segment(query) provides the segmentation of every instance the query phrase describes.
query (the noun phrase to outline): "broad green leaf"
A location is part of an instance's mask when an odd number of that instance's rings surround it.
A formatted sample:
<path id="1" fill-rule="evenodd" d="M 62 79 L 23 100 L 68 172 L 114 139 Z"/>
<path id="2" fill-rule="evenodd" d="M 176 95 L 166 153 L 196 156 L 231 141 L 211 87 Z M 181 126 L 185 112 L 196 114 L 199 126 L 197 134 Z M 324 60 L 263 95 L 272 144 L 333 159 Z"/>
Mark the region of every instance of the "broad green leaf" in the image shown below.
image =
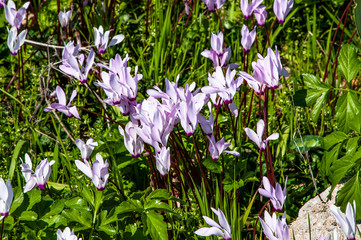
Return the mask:
<path id="1" fill-rule="evenodd" d="M 89 204 L 95 208 L 95 203 L 94 196 L 91 190 L 86 186 L 84 186 L 82 191 L 81 194 Z"/>
<path id="2" fill-rule="evenodd" d="M 53 216 L 59 214 L 64 208 L 64 201 L 66 200 L 64 200 L 60 199 L 62 200 L 58 200 L 55 202 L 50 206 L 50 211 L 45 214 L 42 218 L 43 219 L 50 218 L 48 217 Z"/>
<path id="3" fill-rule="evenodd" d="M 14 218 L 11 216 L 7 216 L 4 221 L 4 229 L 5 231 L 9 231 L 13 229 L 13 228 L 16 224 L 14 222 Z"/>
<path id="4" fill-rule="evenodd" d="M 54 226 L 52 227 L 57 228 L 62 225 L 67 225 L 67 220 L 64 216 L 59 214 L 60 215 L 55 215 L 45 219 L 41 219 L 49 225 L 47 226 Z"/>
<path id="5" fill-rule="evenodd" d="M 324 149 L 327 150 L 328 150 L 335 145 L 335 144 L 340 143 L 347 139 L 349 137 L 346 134 L 340 131 L 335 131 L 325 137 L 324 138 Z"/>
<path id="6" fill-rule="evenodd" d="M 330 173 L 330 167 L 333 162 L 338 158 L 339 152 L 342 145 L 341 143 L 338 143 L 335 147 L 329 150 L 324 152 L 324 155 L 321 162 L 321 171 L 324 176 L 328 176 Z"/>
<path id="7" fill-rule="evenodd" d="M 350 170 L 349 169 L 353 167 L 356 160 L 357 160 L 357 156 L 354 155 L 358 155 L 358 157 L 361 157 L 361 154 L 359 150 L 358 154 L 353 154 L 347 155 L 334 161 L 330 169 L 330 180 L 332 184 L 332 186 L 334 186 L 339 183 L 342 178 L 345 177 L 346 173 Z"/>
<path id="8" fill-rule="evenodd" d="M 117 233 L 115 228 L 109 225 L 102 225 L 100 226 L 99 226 L 98 230 L 105 232 L 108 235 L 113 236 Z"/>
<path id="9" fill-rule="evenodd" d="M 122 202 L 117 208 L 116 206 L 116 211 L 115 209 L 116 214 L 122 214 L 132 212 L 142 212 L 144 209 L 140 201 L 138 200 L 129 200 Z"/>
<path id="10" fill-rule="evenodd" d="M 76 197 L 66 201 L 64 204 L 69 208 L 78 209 L 76 210 L 85 211 L 90 211 L 90 209 L 87 204 L 87 202 L 83 199 L 79 197 Z"/>
<path id="11" fill-rule="evenodd" d="M 355 46 L 348 44 L 346 44 L 342 46 L 340 53 L 338 63 L 339 61 L 338 69 L 346 79 L 348 83 L 349 82 L 355 77 L 359 71 L 361 67 L 361 62 L 358 60 L 356 51 L 358 50 L 354 47 Z"/>
<path id="12" fill-rule="evenodd" d="M 29 199 L 29 204 L 27 208 L 27 210 L 33 209 L 31 208 L 37 203 L 41 201 L 41 190 L 37 189 L 33 189 L 33 190 L 27 192 L 26 194 L 28 195 Z"/>
<path id="13" fill-rule="evenodd" d="M 24 199 L 23 189 L 22 188 L 18 186 L 13 189 L 14 198 L 10 209 L 10 214 L 11 214 L 23 203 Z"/>
<path id="14" fill-rule="evenodd" d="M 320 80 L 320 78 L 311 74 L 305 73 L 306 74 L 301 74 L 300 78 L 304 83 L 307 88 L 312 89 L 318 90 L 321 92 L 325 92 L 331 89 L 332 87 L 328 84 L 325 83 Z"/>
<path id="15" fill-rule="evenodd" d="M 159 214 L 154 211 L 151 211 L 142 215 L 143 220 L 145 217 L 146 222 L 142 222 L 146 225 L 146 227 L 150 234 L 152 239 L 155 240 L 168 240 L 167 226 L 163 219 L 163 216 Z"/>
<path id="16" fill-rule="evenodd" d="M 226 178 L 223 180 L 224 190 L 228 193 L 232 191 L 232 190 L 236 190 L 244 186 L 244 182 L 241 178 L 239 181 L 234 181 L 234 180 L 230 178 Z"/>
<path id="17" fill-rule="evenodd" d="M 361 137 L 359 136 L 360 137 L 355 137 L 351 138 L 347 141 L 346 148 L 346 155 L 352 154 L 356 152 L 356 151 L 359 146 L 359 141 Z"/>
<path id="18" fill-rule="evenodd" d="M 151 201 L 146 201 L 144 205 L 144 210 L 149 211 L 151 210 L 160 211 L 172 212 L 172 211 L 171 207 L 167 204 L 159 200 L 149 200 Z"/>
<path id="19" fill-rule="evenodd" d="M 360 171 L 358 171 L 341 189 L 338 193 L 337 200 L 337 205 L 341 206 L 341 211 L 345 212 L 346 207 L 348 202 L 352 203 L 354 199 L 356 203 L 356 204 L 361 203 L 361 186 L 360 175 Z M 356 207 L 356 214 L 357 220 L 361 220 L 361 209 L 360 207 Z"/>
<path id="20" fill-rule="evenodd" d="M 164 189 L 158 189 L 154 191 L 153 191 L 147 196 L 147 200 L 149 199 L 153 199 L 168 200 L 172 197 L 170 193 L 169 194 L 168 190 Z"/>
<path id="21" fill-rule="evenodd" d="M 36 220 L 38 216 L 37 213 L 36 213 L 33 211 L 24 211 L 20 216 L 20 220 L 27 221 L 34 221 Z"/>
<path id="22" fill-rule="evenodd" d="M 302 140 L 299 138 L 295 138 L 293 142 L 290 143 L 290 150 L 297 151 L 298 151 L 296 145 L 295 145 L 296 143 L 301 152 L 308 151 L 311 149 L 318 148 L 322 148 L 323 144 L 323 138 L 319 136 L 315 135 L 308 135 L 304 137 L 303 136 Z M 302 148 L 305 147 L 305 150 Z"/>
<path id="23" fill-rule="evenodd" d="M 357 131 L 355 132 L 360 132 L 360 120 L 359 122 L 361 105 L 356 94 L 352 92 L 348 92 L 343 94 L 342 94 L 340 98 L 338 99 L 335 110 L 336 110 L 336 115 L 335 115 L 337 123 L 338 123 L 338 128 L 342 131 L 346 133 L 348 133 L 352 130 Z"/>
<path id="24" fill-rule="evenodd" d="M 203 161 L 203 165 L 209 170 L 215 173 L 221 173 L 222 171 L 222 167 L 220 161 L 214 161 L 209 158 L 205 158 L 207 159 Z"/>
<path id="25" fill-rule="evenodd" d="M 91 217 L 92 217 L 90 212 L 81 212 L 77 210 L 73 209 L 66 209 L 62 211 L 62 215 L 70 221 L 77 222 L 81 224 L 87 228 L 90 228 L 91 226 Z"/>
<path id="26" fill-rule="evenodd" d="M 310 114 L 313 122 L 317 122 L 318 119 L 320 115 L 321 110 L 323 106 L 323 105 L 327 99 L 328 95 L 329 95 L 328 92 L 329 91 L 322 93 L 320 97 L 316 100 L 316 102 L 313 107 Z"/>

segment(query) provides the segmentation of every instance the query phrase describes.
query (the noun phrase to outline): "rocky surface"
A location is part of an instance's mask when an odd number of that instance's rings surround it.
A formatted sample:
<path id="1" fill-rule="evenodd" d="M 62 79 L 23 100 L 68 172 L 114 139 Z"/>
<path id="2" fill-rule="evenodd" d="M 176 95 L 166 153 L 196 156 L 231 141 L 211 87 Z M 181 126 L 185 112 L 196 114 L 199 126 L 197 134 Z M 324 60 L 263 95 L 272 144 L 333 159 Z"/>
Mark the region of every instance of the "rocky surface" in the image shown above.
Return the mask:
<path id="1" fill-rule="evenodd" d="M 335 197 L 337 192 L 341 189 L 342 185 L 337 185 L 332 194 L 331 200 L 327 200 L 327 196 L 330 191 L 330 187 L 320 194 L 321 197 L 324 202 L 322 202 L 318 196 L 317 196 L 309 201 L 301 208 L 299 212 L 298 217 L 289 227 L 291 238 L 294 240 L 310 240 L 309 235 L 309 226 L 311 230 L 311 240 L 317 240 L 322 233 L 325 237 L 333 232 L 336 227 L 338 238 L 338 240 L 346 240 L 346 238 L 329 209 L 332 204 L 335 204 Z M 358 224 L 358 228 L 361 229 L 361 224 Z M 308 214 L 310 221 L 310 227 L 308 221 Z M 295 239 L 293 237 L 292 230 L 294 233 Z M 361 239 L 357 235 L 356 239 Z"/>

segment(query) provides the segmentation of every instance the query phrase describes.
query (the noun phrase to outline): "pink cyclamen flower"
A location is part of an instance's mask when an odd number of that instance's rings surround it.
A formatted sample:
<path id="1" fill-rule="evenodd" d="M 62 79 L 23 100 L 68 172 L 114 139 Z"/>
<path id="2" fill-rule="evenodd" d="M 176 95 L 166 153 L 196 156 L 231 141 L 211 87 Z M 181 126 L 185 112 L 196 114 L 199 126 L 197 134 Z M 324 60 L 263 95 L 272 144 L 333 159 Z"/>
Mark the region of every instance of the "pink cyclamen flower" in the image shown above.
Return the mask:
<path id="1" fill-rule="evenodd" d="M 49 162 L 46 158 L 40 162 L 40 164 L 36 167 L 35 171 L 26 182 L 26 184 L 24 187 L 24 192 L 27 192 L 31 190 L 35 187 L 37 186 L 41 189 L 45 189 L 46 182 L 47 182 L 50 176 L 51 172 L 51 166 L 56 162 L 53 160 Z M 25 173 L 31 171 L 31 169 L 25 169 L 27 170 L 23 170 L 23 174 L 25 171 Z"/>
<path id="2" fill-rule="evenodd" d="M 78 112 L 76 106 L 71 106 L 71 103 L 76 96 L 77 95 L 77 91 L 75 90 L 73 91 L 68 104 L 66 104 L 66 97 L 63 89 L 59 86 L 56 87 L 56 92 L 59 103 L 53 103 L 52 102 L 51 107 L 47 107 L 43 110 L 46 112 L 52 111 L 53 110 L 57 110 L 60 112 L 64 113 L 67 117 L 71 117 L 73 116 L 79 119 L 80 119 L 79 113 Z"/>
<path id="3" fill-rule="evenodd" d="M 28 182 L 31 176 L 34 172 L 32 170 L 32 162 L 28 154 L 26 152 L 25 157 L 25 163 L 22 158 L 20 158 L 21 162 L 21 171 L 24 177 L 26 182 Z"/>
<path id="4" fill-rule="evenodd" d="M 280 212 L 282 211 L 283 205 L 287 196 L 287 189 L 286 191 L 287 181 L 288 177 L 286 177 L 284 189 L 282 191 L 282 189 L 279 183 L 276 184 L 276 189 L 271 185 L 268 178 L 267 177 L 263 177 L 263 185 L 264 189 L 261 188 L 258 190 L 261 195 L 270 199 L 275 210 L 275 211 Z"/>
<path id="5" fill-rule="evenodd" d="M 347 240 L 355 240 L 357 232 L 355 216 L 356 214 L 356 203 L 357 202 L 353 201 L 353 207 L 350 202 L 347 204 L 346 211 L 346 215 L 343 214 L 335 205 L 331 205 L 330 208 L 331 213 L 333 214 L 337 222 L 341 227 L 342 230 L 346 236 Z"/>
<path id="6" fill-rule="evenodd" d="M 10 180 L 8 179 L 6 183 L 6 185 L 2 178 L 0 178 L 0 219 L 1 221 L 4 217 L 8 216 L 13 199 L 13 191 Z"/>
<path id="7" fill-rule="evenodd" d="M 165 177 L 169 172 L 171 163 L 170 160 L 170 149 L 169 147 L 167 148 L 163 146 L 160 151 L 160 153 L 157 152 L 155 156 L 154 156 L 156 159 L 156 166 L 162 177 Z"/>
<path id="8" fill-rule="evenodd" d="M 226 0 L 202 0 L 206 5 L 208 9 L 210 12 L 214 12 L 217 9 L 221 8 L 223 4 L 224 4 Z"/>
<path id="9" fill-rule="evenodd" d="M 57 240 L 78 240 L 78 237 L 74 234 L 74 230 L 70 230 L 70 229 L 71 228 L 67 227 L 63 230 L 65 231 L 60 231 L 62 230 L 58 229 L 57 234 Z M 79 240 L 82 240 L 82 238 L 79 238 Z"/>
<path id="10" fill-rule="evenodd" d="M 286 17 L 290 11 L 293 6 L 294 0 L 275 0 L 274 3 L 273 9 L 275 14 L 277 18 L 279 23 L 284 23 Z"/>
<path id="11" fill-rule="evenodd" d="M 126 126 L 125 127 L 125 132 L 121 126 L 118 127 L 118 129 L 120 133 L 124 138 L 124 144 L 128 151 L 129 151 L 133 158 L 137 158 L 140 156 L 144 149 L 144 144 L 140 137 L 138 137 L 136 132 L 134 124 L 132 122 L 128 122 Z"/>
<path id="12" fill-rule="evenodd" d="M 211 155 L 212 160 L 214 161 L 218 160 L 219 156 L 224 152 L 235 156 L 239 156 L 240 154 L 236 151 L 229 151 L 224 149 L 226 149 L 232 144 L 230 143 L 226 143 L 224 137 L 220 140 L 217 143 L 213 134 L 211 137 L 207 136 L 207 137 L 209 141 L 209 147 L 208 149 Z"/>
<path id="13" fill-rule="evenodd" d="M 247 3 L 250 1 L 248 0 L 241 0 L 240 4 L 242 13 L 243 13 L 245 18 L 247 19 L 250 18 L 253 12 L 263 1 L 264 0 L 252 0 L 252 2 L 251 4 Z"/>
<path id="14" fill-rule="evenodd" d="M 263 137 L 264 130 L 265 126 L 264 121 L 261 119 L 260 119 L 257 124 L 257 133 L 255 133 L 252 129 L 248 128 L 245 128 L 245 131 L 248 137 L 255 143 L 256 143 L 260 150 L 260 151 L 264 151 L 267 145 L 268 141 L 272 140 L 276 140 L 279 138 L 279 134 L 278 133 L 274 133 L 272 134 L 265 140 L 262 139 Z"/>
<path id="15" fill-rule="evenodd" d="M 115 35 L 109 43 L 109 46 L 108 44 L 110 31 L 106 31 L 104 34 L 104 30 L 102 26 L 98 26 L 100 27 L 98 29 L 94 27 L 94 43 L 98 50 L 98 53 L 101 54 L 105 53 L 105 52 L 107 48 L 115 45 L 121 43 L 124 39 L 125 38 L 123 34 Z"/>
<path id="16" fill-rule="evenodd" d="M 188 0 L 184 0 L 183 2 L 185 6 L 185 11 L 188 16 L 190 13 L 189 9 L 189 5 Z"/>
<path id="17" fill-rule="evenodd" d="M 25 31 L 24 29 L 18 36 L 18 32 L 16 28 L 16 27 L 13 26 L 10 30 L 8 28 L 8 32 L 9 34 L 7 40 L 7 44 L 9 48 L 12 55 L 17 55 L 18 52 L 23 44 L 24 44 L 27 33 L 26 29 Z"/>
<path id="18" fill-rule="evenodd" d="M 108 181 L 108 179 L 109 175 L 108 170 L 109 165 L 106 159 L 105 162 L 102 157 L 98 152 L 96 155 L 96 161 L 93 162 L 93 167 L 92 169 L 89 163 L 89 162 L 85 160 L 84 162 L 75 159 L 75 163 L 79 170 L 81 171 L 87 176 L 92 179 L 92 181 L 96 188 L 100 191 L 104 190 Z"/>
<path id="19" fill-rule="evenodd" d="M 87 58 L 85 66 L 84 65 L 85 56 L 82 54 L 80 55 L 76 58 L 73 53 L 64 53 L 63 51 L 63 64 L 59 66 L 60 70 L 61 70 L 67 74 L 77 79 L 83 84 L 87 82 L 87 80 L 88 74 L 94 62 L 95 55 L 93 50 L 92 48 Z M 65 48 L 64 51 L 68 51 Z M 78 51 L 74 49 L 76 52 Z"/>
<path id="20" fill-rule="evenodd" d="M 266 6 L 262 5 L 258 7 L 254 10 L 254 14 L 258 24 L 258 26 L 264 26 L 266 21 L 267 15 Z"/>
<path id="21" fill-rule="evenodd" d="M 214 121 L 212 111 L 212 105 L 209 101 L 208 103 L 208 107 L 210 112 L 209 118 L 208 120 L 203 116 L 199 114 L 198 115 L 198 121 L 205 135 L 211 136 L 213 133 Z"/>
<path id="22" fill-rule="evenodd" d="M 19 30 L 21 26 L 22 21 L 25 19 L 26 11 L 30 4 L 30 2 L 26 2 L 19 10 L 16 10 L 16 8 L 15 3 L 11 0 L 9 0 L 8 4 L 4 6 L 5 10 L 5 15 L 6 19 L 10 25 L 16 27 L 18 31 Z"/>
<path id="23" fill-rule="evenodd" d="M 62 28 L 66 28 L 68 25 L 70 21 L 70 19 L 72 16 L 72 11 L 70 10 L 66 12 L 65 13 L 65 9 L 64 8 L 64 12 L 60 11 L 58 16 L 60 24 Z"/>
<path id="24" fill-rule="evenodd" d="M 0 0 L 0 7 L 4 7 L 6 4 L 6 0 Z"/>
<path id="25" fill-rule="evenodd" d="M 82 140 L 80 139 L 76 139 L 76 146 L 78 147 L 81 152 L 82 159 L 83 161 L 88 160 L 89 160 L 90 156 L 92 153 L 96 145 L 97 147 L 98 145 L 98 143 L 93 141 L 93 139 L 91 138 L 89 139 L 88 139 L 86 143 Z"/>
<path id="26" fill-rule="evenodd" d="M 240 65 L 233 63 L 229 63 L 229 61 L 231 57 L 232 52 L 230 47 L 226 48 L 223 49 L 223 34 L 224 33 L 220 32 L 216 34 L 212 33 L 211 36 L 211 45 L 212 49 L 210 50 L 205 49 L 201 54 L 204 57 L 208 58 L 212 60 L 214 64 L 214 69 L 218 66 L 223 67 L 228 67 L 228 66 L 232 69 L 236 68 Z"/>
<path id="27" fill-rule="evenodd" d="M 194 233 L 200 236 L 210 236 L 215 235 L 221 237 L 225 240 L 231 240 L 231 229 L 223 212 L 219 209 L 217 210 L 213 208 L 210 209 L 217 215 L 219 222 L 219 224 L 212 219 L 206 216 L 203 216 L 203 218 L 210 227 L 204 227 L 199 229 Z"/>
<path id="28" fill-rule="evenodd" d="M 286 213 L 284 213 L 281 219 L 278 219 L 275 213 L 272 214 L 272 218 L 270 215 L 266 210 L 264 216 L 264 220 L 260 219 L 261 223 L 264 233 L 268 239 L 273 240 L 290 240 L 289 232 L 288 227 L 286 220 Z"/>
<path id="29" fill-rule="evenodd" d="M 242 38 L 241 39 L 241 43 L 245 52 L 249 52 L 256 38 L 256 26 L 250 33 L 247 26 L 245 25 L 244 24 L 241 30 L 241 34 Z"/>

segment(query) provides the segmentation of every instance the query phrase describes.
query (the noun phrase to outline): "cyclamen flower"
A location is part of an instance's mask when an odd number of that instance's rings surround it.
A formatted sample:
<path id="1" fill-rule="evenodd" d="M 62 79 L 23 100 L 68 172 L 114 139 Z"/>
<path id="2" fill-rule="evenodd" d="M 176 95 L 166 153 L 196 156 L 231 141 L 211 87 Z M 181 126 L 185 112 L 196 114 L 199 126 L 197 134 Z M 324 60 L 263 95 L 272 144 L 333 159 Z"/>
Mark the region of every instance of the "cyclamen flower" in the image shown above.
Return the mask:
<path id="1" fill-rule="evenodd" d="M 228 66 L 232 69 L 239 67 L 239 65 L 234 63 L 232 63 L 228 64 L 231 57 L 232 52 L 230 47 L 223 50 L 223 33 L 219 32 L 217 35 L 212 33 L 211 38 L 211 45 L 212 49 L 210 50 L 205 49 L 201 54 L 204 57 L 208 58 L 212 60 L 214 64 L 214 68 L 219 67 L 217 66 L 224 67 L 228 67 Z"/>
<path id="2" fill-rule="evenodd" d="M 66 28 L 68 25 L 70 21 L 70 19 L 72 16 L 72 11 L 70 10 L 66 12 L 65 13 L 65 9 L 64 7 L 64 12 L 60 11 L 58 16 L 60 24 L 62 28 Z"/>
<path id="3" fill-rule="evenodd" d="M 221 8 L 223 4 L 224 4 L 226 0 L 202 0 L 206 5 L 208 9 L 210 12 L 214 12 L 217 9 Z"/>
<path id="4" fill-rule="evenodd" d="M 156 159 L 156 166 L 162 177 L 165 177 L 169 172 L 171 163 L 170 162 L 170 149 L 169 147 L 167 148 L 163 146 L 161 149 L 160 153 L 156 153 L 156 155 L 154 156 Z"/>
<path id="5" fill-rule="evenodd" d="M 6 185 L 2 178 L 0 178 L 0 219 L 1 221 L 4 217 L 8 216 L 11 206 L 13 199 L 13 191 L 10 180 L 8 179 L 6 183 Z"/>
<path id="6" fill-rule="evenodd" d="M 51 107 L 47 107 L 43 110 L 46 112 L 52 111 L 53 110 L 57 110 L 60 112 L 64 113 L 67 117 L 71 117 L 73 116 L 79 119 L 80 119 L 79 113 L 78 112 L 76 106 L 71 106 L 71 103 L 76 96 L 77 95 L 77 91 L 75 90 L 73 91 L 68 104 L 66 106 L 66 97 L 63 89 L 59 86 L 56 87 L 56 92 L 59 103 L 53 103 L 52 102 Z"/>
<path id="7" fill-rule="evenodd" d="M 0 7 L 4 7 L 6 4 L 6 0 L 0 0 Z"/>
<path id="8" fill-rule="evenodd" d="M 340 210 L 340 209 L 333 205 L 330 206 L 330 210 L 331 212 L 334 216 L 337 222 L 341 227 L 342 231 L 345 233 L 347 240 L 355 240 L 357 231 L 356 224 L 355 216 L 356 214 L 356 204 L 354 200 L 353 202 L 353 207 L 350 202 L 347 204 L 346 211 L 346 215 L 343 214 Z"/>
<path id="9" fill-rule="evenodd" d="M 5 10 L 5 15 L 6 19 L 10 25 L 16 27 L 18 31 L 19 30 L 21 26 L 22 21 L 25 19 L 26 11 L 30 4 L 30 2 L 26 2 L 17 12 L 15 4 L 12 0 L 9 0 L 8 4 L 4 6 Z"/>
<path id="10" fill-rule="evenodd" d="M 89 139 L 88 139 L 86 143 L 82 140 L 80 139 L 76 139 L 76 146 L 78 147 L 81 152 L 82 159 L 83 161 L 88 160 L 89 160 L 90 156 L 92 153 L 96 145 L 97 147 L 98 145 L 98 143 L 93 141 L 93 139 L 91 138 Z"/>
<path id="11" fill-rule="evenodd" d="M 26 29 L 25 31 L 24 29 L 18 36 L 18 32 L 16 28 L 17 27 L 13 27 L 9 30 L 8 28 L 8 32 L 9 34 L 7 40 L 7 44 L 9 48 L 12 55 L 17 55 L 18 52 L 23 44 L 24 44 L 27 33 Z"/>
<path id="12" fill-rule="evenodd" d="M 37 186 L 41 189 L 45 189 L 46 182 L 47 182 L 50 176 L 51 172 L 51 166 L 56 162 L 53 160 L 49 162 L 46 158 L 40 162 L 40 164 L 36 167 L 35 171 L 27 181 L 26 179 L 26 184 L 24 187 L 24 193 L 29 191 L 33 189 L 33 188 Z M 31 172 L 33 171 L 30 169 L 23 169 L 22 172 L 25 177 L 24 173 Z"/>
<path id="13" fill-rule="evenodd" d="M 78 240 L 78 237 L 74 234 L 74 230 L 70 230 L 70 229 L 71 228 L 67 227 L 63 230 L 65 231 L 60 231 L 62 230 L 58 229 L 57 234 L 57 240 Z M 79 238 L 79 240 L 82 240 L 82 238 Z"/>
<path id="14" fill-rule="evenodd" d="M 32 170 L 32 162 L 28 154 L 26 152 L 25 157 L 25 163 L 22 158 L 20 158 L 21 162 L 21 171 L 24 177 L 26 182 L 28 182 L 31 176 L 34 172 Z"/>
<path id="15" fill-rule="evenodd" d="M 189 9 L 189 5 L 188 0 L 184 0 L 183 2 L 185 6 L 185 11 L 188 16 L 190 13 Z"/>
<path id="16" fill-rule="evenodd" d="M 264 0 L 252 0 L 252 2 L 253 3 L 249 4 L 248 3 L 249 0 L 241 0 L 240 4 L 242 13 L 243 13 L 245 18 L 247 19 L 250 18 L 253 12 L 263 1 Z"/>
<path id="17" fill-rule="evenodd" d="M 102 157 L 98 152 L 96 155 L 96 161 L 93 162 L 93 167 L 92 169 L 89 163 L 89 162 L 85 160 L 84 162 L 75 159 L 75 163 L 78 169 L 84 173 L 87 176 L 92 179 L 92 181 L 96 188 L 100 191 L 104 190 L 108 181 L 108 179 L 109 175 L 108 170 L 109 165 L 106 159 L 104 163 L 104 161 Z"/>
<path id="18" fill-rule="evenodd" d="M 266 6 L 262 5 L 258 7 L 254 10 L 254 14 L 258 24 L 258 26 L 264 26 L 266 21 L 267 15 Z"/>
<path id="19" fill-rule="evenodd" d="M 84 67 L 84 62 L 85 58 L 83 54 L 79 55 L 77 58 L 71 53 L 63 53 L 63 59 L 63 64 L 59 66 L 60 70 L 61 70 L 67 74 L 77 79 L 83 84 L 87 82 L 87 80 L 88 74 L 93 65 L 95 56 L 92 48 L 86 60 L 86 64 Z M 68 51 L 65 48 L 64 51 Z M 64 58 L 65 55 L 66 58 Z"/>
<path id="20" fill-rule="evenodd" d="M 228 153 L 235 156 L 239 156 L 240 154 L 236 151 L 229 151 L 224 149 L 226 149 L 232 144 L 230 143 L 226 143 L 224 137 L 220 140 L 217 143 L 213 134 L 211 137 L 207 136 L 207 137 L 209 141 L 209 147 L 208 149 L 211 155 L 212 160 L 214 161 L 218 160 L 219 156 L 224 152 Z"/>
<path id="21" fill-rule="evenodd" d="M 256 26 L 250 33 L 247 26 L 245 25 L 244 24 L 241 30 L 242 39 L 241 37 L 241 43 L 245 52 L 249 52 L 256 38 Z"/>
<path id="22" fill-rule="evenodd" d="M 259 53 L 257 62 L 252 62 L 252 66 L 254 70 L 252 76 L 242 71 L 241 70 L 240 74 L 247 82 L 250 86 L 252 88 L 258 93 L 257 91 L 262 92 L 263 87 L 267 87 L 271 89 L 275 89 L 278 88 L 279 78 L 281 76 L 288 77 L 289 75 L 287 71 L 283 68 L 280 60 L 280 56 L 276 46 L 274 53 L 271 48 L 268 48 L 266 57 L 263 58 Z"/>
<path id="23" fill-rule="evenodd" d="M 275 0 L 274 2 L 273 9 L 275 14 L 277 18 L 279 23 L 284 23 L 286 17 L 290 11 L 293 6 L 294 0 Z"/>
<path id="24" fill-rule="evenodd" d="M 286 213 L 284 213 L 281 219 L 278 219 L 275 213 L 272 214 L 272 218 L 270 215 L 266 210 L 264 216 L 264 220 L 260 219 L 261 223 L 264 233 L 268 239 L 273 240 L 288 240 L 290 239 L 288 227 L 286 220 Z"/>
<path id="25" fill-rule="evenodd" d="M 261 195 L 270 199 L 275 210 L 275 211 L 280 212 L 282 211 L 283 205 L 287 196 L 286 189 L 287 181 L 288 177 L 286 178 L 285 185 L 283 191 L 279 183 L 276 184 L 276 189 L 271 185 L 267 177 L 263 177 L 263 185 L 264 189 L 261 188 L 258 190 Z"/>
<path id="26" fill-rule="evenodd" d="M 215 235 L 221 237 L 225 240 L 231 240 L 231 229 L 223 212 L 219 209 L 217 210 L 213 208 L 210 209 L 217 215 L 219 222 L 219 224 L 217 223 L 212 219 L 206 216 L 203 216 L 203 218 L 210 227 L 204 227 L 199 229 L 194 233 L 200 236 L 210 236 Z"/>
<path id="27" fill-rule="evenodd" d="M 101 27 L 100 25 L 98 29 L 94 27 L 94 43 L 98 50 L 98 53 L 101 54 L 105 53 L 105 52 L 107 48 L 115 45 L 121 43 L 124 39 L 125 38 L 123 34 L 121 34 L 114 36 L 108 45 L 110 31 L 106 31 L 104 34 L 104 30 L 102 26 Z"/>
<path id="28" fill-rule="evenodd" d="M 261 119 L 260 119 L 257 124 L 257 133 L 255 133 L 252 129 L 248 128 L 245 128 L 245 131 L 248 137 L 255 143 L 256 143 L 260 150 L 260 151 L 264 151 L 266 148 L 268 141 L 272 140 L 276 140 L 279 138 L 279 134 L 278 133 L 274 133 L 272 134 L 265 140 L 262 139 L 263 137 L 264 130 L 265 126 L 264 121 Z"/>
<path id="29" fill-rule="evenodd" d="M 121 126 L 118 127 L 118 129 L 120 133 L 124 138 L 124 144 L 128 151 L 129 151 L 133 158 L 137 158 L 140 156 L 144 149 L 144 144 L 140 137 L 137 137 L 137 135 L 134 124 L 132 122 L 128 122 L 126 126 L 125 127 L 125 132 Z"/>
<path id="30" fill-rule="evenodd" d="M 214 121 L 211 107 L 211 103 L 209 102 L 208 101 L 208 106 L 210 113 L 209 119 L 208 120 L 203 116 L 199 114 L 198 115 L 198 121 L 205 135 L 211 136 L 213 133 Z"/>

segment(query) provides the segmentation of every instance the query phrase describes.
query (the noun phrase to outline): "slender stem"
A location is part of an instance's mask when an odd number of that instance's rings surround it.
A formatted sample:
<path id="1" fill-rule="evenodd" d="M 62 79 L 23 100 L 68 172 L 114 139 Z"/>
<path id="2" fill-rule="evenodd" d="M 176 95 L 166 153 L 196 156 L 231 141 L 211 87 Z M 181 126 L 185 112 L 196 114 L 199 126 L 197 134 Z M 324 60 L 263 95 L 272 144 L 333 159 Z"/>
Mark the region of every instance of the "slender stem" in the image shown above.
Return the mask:
<path id="1" fill-rule="evenodd" d="M 277 18 L 275 18 L 274 22 L 272 24 L 270 29 L 267 34 L 266 42 L 269 42 L 269 47 L 271 46 L 269 38 L 275 24 L 277 20 Z M 262 54 L 263 55 L 267 45 L 266 43 L 263 49 Z"/>
<path id="2" fill-rule="evenodd" d="M 210 187 L 209 187 L 207 179 L 202 167 L 201 159 L 197 145 L 196 140 L 194 135 L 192 135 L 194 147 L 195 148 L 196 156 L 200 171 L 201 171 L 201 174 L 208 189 L 209 191 L 210 189 Z"/>
<path id="3" fill-rule="evenodd" d="M 2 225 L 0 235 L 0 240 L 2 240 L 3 236 L 4 224 L 5 216 L 2 220 Z"/>

